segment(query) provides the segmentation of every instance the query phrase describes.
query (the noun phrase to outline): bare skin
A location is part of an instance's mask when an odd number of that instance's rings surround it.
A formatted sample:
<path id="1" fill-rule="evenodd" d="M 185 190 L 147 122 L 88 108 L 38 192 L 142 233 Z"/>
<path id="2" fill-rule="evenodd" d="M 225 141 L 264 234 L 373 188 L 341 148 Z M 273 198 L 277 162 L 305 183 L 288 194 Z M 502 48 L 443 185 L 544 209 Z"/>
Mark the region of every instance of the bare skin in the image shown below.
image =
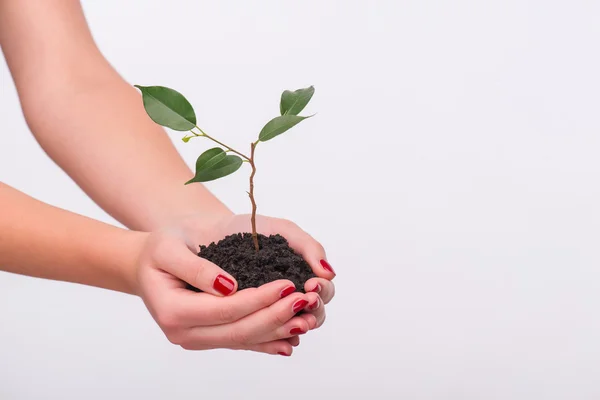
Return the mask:
<path id="1" fill-rule="evenodd" d="M 296 327 L 305 332 L 321 325 L 325 318 L 324 306 L 334 296 L 333 273 L 321 265 L 326 256 L 321 245 L 297 226 L 286 220 L 257 216 L 258 231 L 265 234 L 278 232 L 289 238 L 291 246 L 303 254 L 318 277 L 307 282 L 305 289 L 310 291 L 318 287 L 318 292 L 297 293 L 281 298 L 281 292 L 292 284 L 288 281 L 277 281 L 259 288 L 236 292 L 236 281 L 217 266 L 196 256 L 197 245 L 219 239 L 224 234 L 249 230 L 250 216 L 236 216 L 201 184 L 183 185 L 193 174 L 177 152 L 165 132 L 148 118 L 136 90 L 123 80 L 104 58 L 95 45 L 78 1 L 0 0 L 0 44 L 15 82 L 26 120 L 32 132 L 45 151 L 99 206 L 131 230 L 121 229 L 44 204 L 0 182 L 0 270 L 26 275 L 96 286 L 140 296 L 169 340 L 187 349 L 233 348 L 288 355 L 299 341 L 297 335 L 289 332 Z M 225 297 L 213 285 L 220 274 L 234 282 L 233 291 Z M 294 305 L 305 303 L 306 315 L 295 317 Z M 206 293 L 194 293 L 184 289 L 186 281 Z M 104 243 L 101 249 L 93 243 Z"/>

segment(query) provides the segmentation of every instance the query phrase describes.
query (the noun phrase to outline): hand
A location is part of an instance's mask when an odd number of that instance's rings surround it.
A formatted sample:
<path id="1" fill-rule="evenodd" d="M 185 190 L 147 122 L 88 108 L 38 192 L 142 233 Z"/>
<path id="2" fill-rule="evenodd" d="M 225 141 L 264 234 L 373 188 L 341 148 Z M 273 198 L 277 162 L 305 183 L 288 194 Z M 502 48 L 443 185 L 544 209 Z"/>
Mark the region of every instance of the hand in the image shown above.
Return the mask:
<path id="1" fill-rule="evenodd" d="M 288 239 L 291 246 L 304 256 L 319 277 L 308 280 L 304 290 L 313 290 L 318 288 L 318 292 L 296 293 L 282 297 L 293 284 L 286 280 L 272 282 L 263 286 L 236 292 L 237 284 L 234 278 L 212 263 L 197 256 L 198 244 L 205 244 L 222 239 L 227 234 L 248 231 L 250 216 L 227 216 L 210 224 L 200 217 L 189 217 L 166 229 L 150 234 L 140 258 L 137 277 L 140 294 L 150 312 L 170 341 L 186 349 L 200 350 L 219 348 L 244 349 L 274 354 L 291 355 L 292 347 L 299 344 L 298 333 L 304 333 L 321 325 L 325 319 L 324 304 L 330 301 L 334 293 L 334 286 L 328 279 L 333 278 L 334 273 L 324 268 L 320 262 L 325 257 L 322 247 L 307 234 L 288 221 L 264 217 L 257 217 L 258 231 L 264 234 L 280 233 Z M 186 289 L 186 282 L 204 291 L 197 293 Z M 307 313 L 295 316 L 300 309 L 304 309 Z"/>
<path id="2" fill-rule="evenodd" d="M 294 223 L 288 220 L 257 215 L 256 220 L 257 232 L 265 235 L 280 234 L 288 240 L 289 245 L 305 259 L 317 277 L 308 280 L 303 287 L 305 291 L 319 294 L 318 300 L 314 303 L 310 303 L 308 313 L 301 316 L 312 324 L 313 316 L 315 321 L 314 329 L 319 327 L 324 323 L 326 315 L 324 305 L 329 303 L 335 295 L 335 286 L 331 281 L 335 276 L 335 272 L 327 261 L 323 246 Z M 212 223 L 213 228 L 205 233 L 193 228 L 199 224 L 198 219 L 193 217 L 185 219 L 181 226 L 185 231 L 184 235 L 192 239 L 192 243 L 208 244 L 219 240 L 228 235 L 240 232 L 251 232 L 251 224 L 250 215 L 234 215 L 221 218 Z"/>

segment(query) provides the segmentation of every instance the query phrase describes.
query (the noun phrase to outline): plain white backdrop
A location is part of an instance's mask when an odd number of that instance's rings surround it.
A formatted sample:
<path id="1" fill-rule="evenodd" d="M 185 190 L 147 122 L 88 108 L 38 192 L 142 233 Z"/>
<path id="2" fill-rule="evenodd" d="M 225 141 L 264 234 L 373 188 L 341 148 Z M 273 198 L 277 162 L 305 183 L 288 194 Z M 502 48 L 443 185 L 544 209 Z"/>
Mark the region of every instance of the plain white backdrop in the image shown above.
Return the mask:
<path id="1" fill-rule="evenodd" d="M 260 213 L 293 219 L 322 242 L 336 271 L 338 294 L 328 308 L 328 320 L 320 330 L 307 334 L 291 359 L 231 351 L 187 352 L 169 344 L 137 298 L 88 287 L 0 274 L 0 399 L 308 399 L 597 399 L 600 395 L 600 158 L 600 3 L 593 1 L 341 1 L 210 1 L 88 0 L 83 4 L 94 35 L 107 58 L 131 84 L 173 86 L 194 103 L 201 127 L 237 147 L 245 146 L 277 111 L 280 91 L 314 84 L 317 92 L 308 110 L 319 115 L 261 148 L 257 190 Z M 113 222 L 47 158 L 27 130 L 8 70 L 0 63 L 0 180 L 43 201 L 108 222 Z M 248 212 L 245 173 L 208 184 L 236 212 Z M 179 133 L 171 136 L 190 166 L 203 148 L 199 143 L 182 144 Z"/>

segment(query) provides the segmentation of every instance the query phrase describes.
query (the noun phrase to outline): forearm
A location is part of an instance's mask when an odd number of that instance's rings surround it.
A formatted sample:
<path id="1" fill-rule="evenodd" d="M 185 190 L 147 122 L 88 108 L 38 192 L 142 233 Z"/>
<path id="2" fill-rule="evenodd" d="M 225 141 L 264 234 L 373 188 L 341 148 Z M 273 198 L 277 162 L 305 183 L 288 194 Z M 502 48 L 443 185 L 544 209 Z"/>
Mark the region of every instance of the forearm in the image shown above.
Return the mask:
<path id="1" fill-rule="evenodd" d="M 84 284 L 133 294 L 137 293 L 136 274 L 137 259 L 142 249 L 147 233 L 128 231 L 53 207 L 38 201 L 0 182 L 0 270 L 37 277 Z"/>
<path id="2" fill-rule="evenodd" d="M 31 128 L 40 144 L 49 155 L 97 204 L 119 221 L 131 229 L 150 231 L 167 224 L 176 217 L 194 213 L 224 214 L 230 211 L 202 185 L 183 185 L 193 175 L 176 150 L 162 128 L 152 123 L 143 110 L 139 96 L 131 86 L 115 77 L 100 87 L 90 87 L 86 81 L 73 82 L 71 87 L 82 90 L 59 104 L 38 106 L 34 105 L 30 108 L 35 114 L 28 119 Z M 52 113 L 46 117 L 34 110 L 42 110 Z"/>
<path id="3" fill-rule="evenodd" d="M 115 218 L 130 228 L 149 231 L 179 216 L 195 213 L 210 215 L 230 214 L 229 210 L 201 184 L 183 185 L 193 174 L 178 153 L 163 129 L 152 122 L 144 111 L 139 94 L 116 73 L 96 48 L 77 1 L 65 0 L 58 2 L 28 2 L 26 7 L 16 4 L 22 0 L 3 0 L 0 12 L 0 41 L 16 84 L 27 121 L 36 138 L 47 153 L 94 201 Z"/>

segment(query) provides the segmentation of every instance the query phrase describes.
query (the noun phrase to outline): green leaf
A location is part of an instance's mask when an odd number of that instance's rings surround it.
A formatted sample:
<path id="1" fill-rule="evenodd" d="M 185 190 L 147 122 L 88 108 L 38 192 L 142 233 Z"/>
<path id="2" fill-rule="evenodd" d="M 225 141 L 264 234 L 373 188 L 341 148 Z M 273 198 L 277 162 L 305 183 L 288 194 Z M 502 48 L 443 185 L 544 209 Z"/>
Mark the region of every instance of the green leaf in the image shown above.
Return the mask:
<path id="1" fill-rule="evenodd" d="M 310 87 L 293 91 L 294 92 L 287 90 L 282 93 L 280 105 L 280 109 L 281 115 L 298 115 L 306 106 L 311 99 L 315 91 L 314 87 L 310 85 Z"/>
<path id="2" fill-rule="evenodd" d="M 216 147 L 206 151 L 199 156 L 196 163 L 196 175 L 189 181 L 185 185 L 196 182 L 205 182 L 215 180 L 233 173 L 239 169 L 243 162 L 241 158 L 235 155 L 227 155 L 223 149 Z"/>
<path id="3" fill-rule="evenodd" d="M 299 123 L 305 119 L 309 118 L 311 117 L 305 117 L 294 115 L 282 115 L 284 116 L 275 117 L 264 126 L 259 135 L 259 140 L 263 142 L 267 141 L 283 133 Z"/>
<path id="4" fill-rule="evenodd" d="M 193 136 L 184 136 L 182 139 L 182 140 L 184 143 L 188 143 L 189 141 Z"/>
<path id="5" fill-rule="evenodd" d="M 153 121 L 158 124 L 172 129 L 178 131 L 188 131 L 196 126 L 196 116 L 192 106 L 184 96 L 175 90 L 166 87 L 158 86 L 151 86 L 145 87 L 138 85 L 133 85 L 141 91 L 146 112 Z"/>

